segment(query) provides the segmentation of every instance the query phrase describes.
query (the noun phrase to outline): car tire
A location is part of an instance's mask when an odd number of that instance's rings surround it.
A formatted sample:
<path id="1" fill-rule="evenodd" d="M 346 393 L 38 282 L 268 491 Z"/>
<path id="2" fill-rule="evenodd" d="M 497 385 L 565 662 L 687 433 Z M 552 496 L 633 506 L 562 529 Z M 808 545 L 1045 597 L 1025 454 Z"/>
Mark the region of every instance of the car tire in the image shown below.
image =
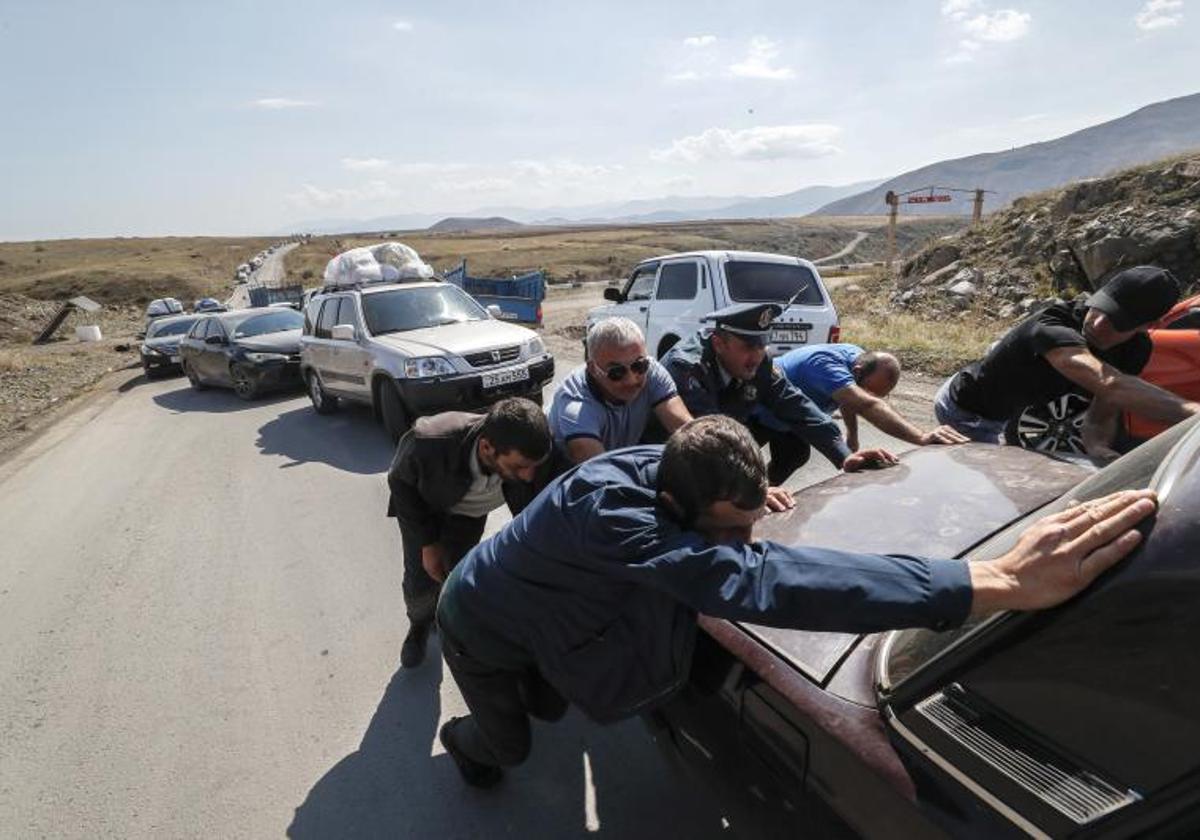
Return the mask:
<path id="1" fill-rule="evenodd" d="M 143 364 L 144 375 L 147 380 L 151 380 L 156 379 L 157 375 L 152 368 L 148 365 Z"/>
<path id="2" fill-rule="evenodd" d="M 398 442 L 400 438 L 409 428 L 410 421 L 399 392 L 395 385 L 389 382 L 383 382 L 378 388 L 379 412 L 383 425 L 393 443 Z"/>
<path id="3" fill-rule="evenodd" d="M 1005 441 L 1010 445 L 1050 453 L 1087 454 L 1082 439 L 1082 424 L 1092 397 L 1072 392 L 1045 403 L 1028 406 L 1008 422 L 1005 428 Z"/>
<path id="4" fill-rule="evenodd" d="M 335 413 L 339 407 L 338 398 L 329 394 L 324 390 L 316 370 L 308 371 L 306 386 L 313 408 L 318 414 L 327 415 Z"/>
<path id="5" fill-rule="evenodd" d="M 660 360 L 680 341 L 679 337 L 672 335 L 670 335 L 663 338 L 659 345 L 657 353 L 657 359 Z"/>
<path id="6" fill-rule="evenodd" d="M 188 379 L 192 389 L 199 391 L 206 390 L 208 387 L 200 378 L 192 366 L 186 362 L 182 362 L 183 371 Z"/>
<path id="7" fill-rule="evenodd" d="M 243 365 L 239 363 L 233 363 L 230 368 L 230 375 L 235 395 L 245 401 L 250 401 L 258 397 L 258 385 L 252 376 L 248 373 Z"/>

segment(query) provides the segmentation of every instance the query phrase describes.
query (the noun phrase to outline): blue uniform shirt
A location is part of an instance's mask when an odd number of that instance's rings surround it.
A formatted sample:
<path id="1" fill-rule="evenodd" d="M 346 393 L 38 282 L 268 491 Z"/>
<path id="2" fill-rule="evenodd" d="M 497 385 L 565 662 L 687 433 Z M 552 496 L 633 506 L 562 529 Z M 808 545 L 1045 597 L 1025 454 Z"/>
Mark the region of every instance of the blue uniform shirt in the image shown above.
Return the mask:
<path id="1" fill-rule="evenodd" d="M 838 407 L 832 393 L 855 382 L 852 367 L 864 350 L 852 344 L 834 343 L 809 345 L 792 350 L 777 358 L 775 362 L 790 382 L 802 390 L 823 412 L 830 414 Z"/>
<path id="2" fill-rule="evenodd" d="M 496 667 L 518 669 L 534 665 L 561 694 L 598 721 L 618 720 L 661 702 L 687 679 L 697 613 L 779 627 L 844 632 L 872 632 L 916 625 L 940 629 L 961 623 L 968 615 L 972 597 L 967 565 L 960 561 L 856 553 L 762 542 L 714 545 L 684 527 L 658 503 L 656 486 L 662 447 L 640 446 L 599 455 L 559 477 L 499 533 L 472 549 L 448 577 L 439 603 L 439 620 L 472 656 Z"/>
<path id="3" fill-rule="evenodd" d="M 677 394 L 676 387 L 670 375 L 657 361 L 651 361 L 643 388 L 636 398 L 626 403 L 614 403 L 606 399 L 593 382 L 585 365 L 574 370 L 563 382 L 555 394 L 548 415 L 548 421 L 556 443 L 563 450 L 571 439 L 585 437 L 598 439 L 606 450 L 625 448 L 640 443 L 652 408 Z"/>

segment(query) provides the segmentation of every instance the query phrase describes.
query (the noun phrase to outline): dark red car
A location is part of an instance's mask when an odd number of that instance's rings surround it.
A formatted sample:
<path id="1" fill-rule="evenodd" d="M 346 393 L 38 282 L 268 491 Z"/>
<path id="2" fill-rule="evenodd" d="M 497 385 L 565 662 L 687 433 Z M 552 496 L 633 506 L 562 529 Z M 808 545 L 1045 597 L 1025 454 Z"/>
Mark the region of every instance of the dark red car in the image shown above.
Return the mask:
<path id="1" fill-rule="evenodd" d="M 1191 400 L 1200 400 L 1200 294 L 1179 303 L 1149 329 L 1153 348 L 1150 358 L 1140 375 L 1145 380 Z M 1085 412 L 1091 401 L 1091 395 L 1081 392 L 1073 392 L 1044 404 L 1029 406 L 1007 426 L 1006 437 L 1009 443 L 1041 451 L 1083 453 L 1082 426 Z M 1123 432 L 1130 444 L 1149 439 L 1167 427 L 1160 423 L 1126 413 Z"/>
<path id="2" fill-rule="evenodd" d="M 1160 510 L 1141 548 L 1084 594 L 1059 608 L 1031 614 L 1000 614 L 951 633 L 916 630 L 862 636 L 785 630 L 704 618 L 688 688 L 650 719 L 667 754 L 703 779 L 728 815 L 734 835 L 748 837 L 1191 837 L 1200 836 L 1200 471 L 1200 421 L 1181 423 L 1098 472 L 1020 448 L 977 445 L 923 448 L 907 454 L 897 469 L 836 477 L 799 493 L 795 510 L 766 518 L 758 536 L 785 542 L 932 556 L 992 557 L 1008 549 L 1031 520 L 1070 503 L 1125 488 L 1154 487 L 1160 495 Z"/>

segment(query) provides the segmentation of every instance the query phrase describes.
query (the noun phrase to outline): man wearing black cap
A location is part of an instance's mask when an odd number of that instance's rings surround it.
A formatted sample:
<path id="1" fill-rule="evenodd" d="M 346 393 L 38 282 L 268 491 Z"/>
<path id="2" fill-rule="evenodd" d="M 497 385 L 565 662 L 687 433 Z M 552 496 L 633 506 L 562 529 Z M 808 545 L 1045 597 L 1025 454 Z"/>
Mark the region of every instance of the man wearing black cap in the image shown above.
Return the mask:
<path id="1" fill-rule="evenodd" d="M 716 325 L 710 335 L 696 334 L 672 348 L 661 360 L 674 380 L 681 398 L 693 417 L 724 413 L 746 426 L 760 445 L 766 442 L 770 446 L 769 482 L 780 487 L 796 469 L 806 463 L 814 447 L 840 469 L 850 473 L 869 465 L 889 465 L 897 462 L 894 456 L 884 450 L 850 451 L 836 422 L 818 408 L 800 389 L 790 383 L 768 357 L 765 349 L 772 322 L 784 309 L 774 302 L 728 306 L 705 317 Z M 767 410 L 780 424 L 764 424 L 760 407 Z"/>
<path id="2" fill-rule="evenodd" d="M 1122 410 L 1172 424 L 1200 412 L 1200 404 L 1186 401 L 1137 377 L 1150 356 L 1151 344 L 1145 330 L 1179 300 L 1180 288 L 1171 272 L 1152 266 L 1138 266 L 1121 271 L 1087 299 L 1071 303 L 1058 301 L 1023 321 L 992 347 L 985 358 L 959 371 L 943 385 L 934 399 L 938 422 L 950 425 L 975 441 L 1002 443 L 1005 425 L 1027 406 L 1045 403 L 1070 393 L 1090 393 L 1094 398 L 1083 427 L 1083 444 L 1091 456 L 1101 458 L 1115 457 L 1111 444 L 1115 420 Z"/>

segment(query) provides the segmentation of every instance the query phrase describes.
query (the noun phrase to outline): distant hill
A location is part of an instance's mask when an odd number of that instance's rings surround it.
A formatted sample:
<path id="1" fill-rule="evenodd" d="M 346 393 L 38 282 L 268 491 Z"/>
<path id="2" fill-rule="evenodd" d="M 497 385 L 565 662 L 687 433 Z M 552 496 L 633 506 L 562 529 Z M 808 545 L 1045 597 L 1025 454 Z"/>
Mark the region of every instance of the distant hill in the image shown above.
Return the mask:
<path id="1" fill-rule="evenodd" d="M 429 226 L 426 230 L 431 233 L 448 233 L 491 232 L 517 229 L 525 226 L 520 223 L 507 218 L 497 216 L 484 218 L 464 217 L 451 217 L 443 219 Z"/>
<path id="2" fill-rule="evenodd" d="M 1105 175 L 1119 169 L 1200 148 L 1200 93 L 1148 105 L 1120 118 L 1093 126 L 1051 141 L 1037 143 L 1002 152 L 987 153 L 935 163 L 902 174 L 863 192 L 826 204 L 815 212 L 821 215 L 857 215 L 886 213 L 884 196 L 888 190 L 903 192 L 931 185 L 966 188 L 982 188 L 996 191 L 985 198 L 985 211 L 1001 210 L 1019 196 L 1061 186 L 1072 181 Z M 968 195 L 947 204 L 905 205 L 900 212 L 907 214 L 969 213 L 972 205 Z"/>

